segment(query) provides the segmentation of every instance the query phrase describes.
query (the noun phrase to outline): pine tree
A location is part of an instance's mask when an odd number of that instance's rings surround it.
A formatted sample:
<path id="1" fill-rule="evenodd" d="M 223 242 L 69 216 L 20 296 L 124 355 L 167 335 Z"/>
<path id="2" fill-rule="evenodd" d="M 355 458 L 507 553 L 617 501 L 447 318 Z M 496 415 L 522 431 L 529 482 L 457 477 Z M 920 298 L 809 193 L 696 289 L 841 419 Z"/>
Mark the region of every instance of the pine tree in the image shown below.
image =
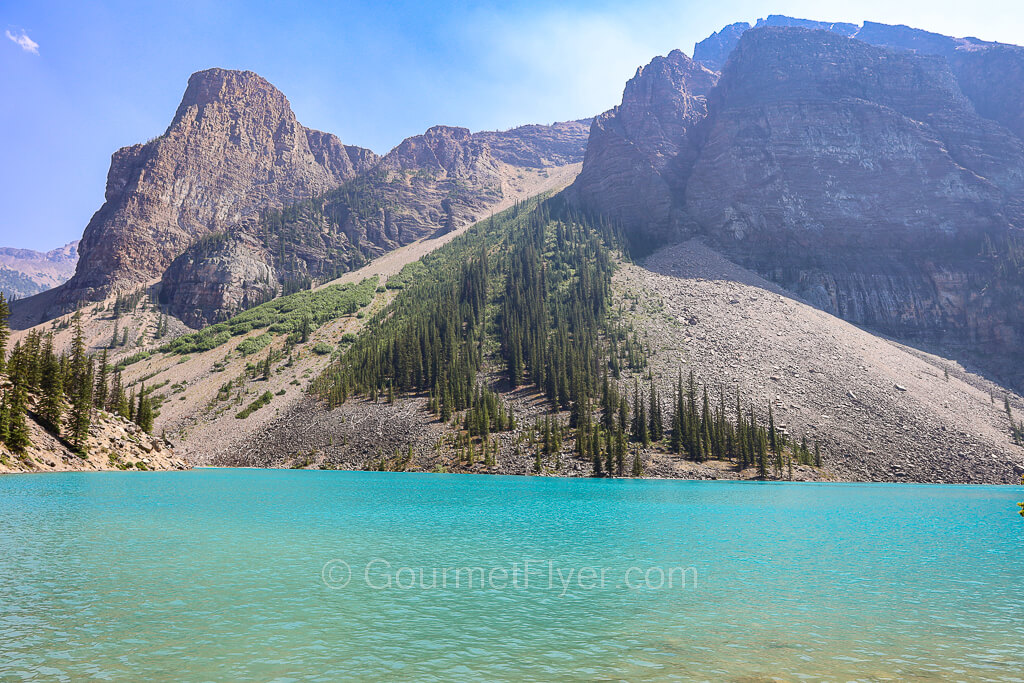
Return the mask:
<path id="1" fill-rule="evenodd" d="M 614 476 L 615 470 L 615 457 L 613 439 L 613 433 L 609 430 L 604 430 L 604 443 L 605 465 L 605 470 L 609 476 Z"/>
<path id="2" fill-rule="evenodd" d="M 712 420 L 709 399 L 706 386 L 703 389 L 703 394 L 702 411 L 700 421 L 700 442 L 699 451 L 700 455 L 699 460 L 703 461 L 709 458 L 711 449 L 712 439 L 711 432 Z"/>
<path id="3" fill-rule="evenodd" d="M 60 362 L 55 354 L 53 346 L 53 339 L 52 334 L 47 336 L 42 352 L 42 359 L 41 396 L 39 406 L 39 412 L 42 419 L 53 433 L 60 434 L 64 407 L 64 397 L 63 380 Z"/>
<path id="4" fill-rule="evenodd" d="M 115 372 L 107 408 L 109 412 L 119 415 L 123 418 L 128 419 L 129 410 L 128 405 L 128 401 L 124 391 L 122 377 L 120 371 Z"/>
<path id="5" fill-rule="evenodd" d="M 676 409 L 673 414 L 670 438 L 670 450 L 677 454 L 681 452 L 683 444 L 682 423 L 682 416 L 677 404 Z"/>
<path id="6" fill-rule="evenodd" d="M 777 476 L 781 477 L 783 467 L 781 450 L 779 440 L 779 436 L 775 426 L 773 410 L 771 401 L 769 399 L 768 408 L 768 438 L 770 450 L 774 459 L 773 465 L 775 469 Z"/>
<path id="7" fill-rule="evenodd" d="M 748 454 L 749 450 L 747 428 L 743 414 L 739 391 L 737 388 L 736 396 L 735 415 L 737 436 L 736 437 L 736 449 L 739 462 L 740 468 L 744 469 L 750 465 Z"/>
<path id="8" fill-rule="evenodd" d="M 151 398 L 147 393 L 144 384 L 140 387 L 138 398 L 135 423 L 147 433 L 152 433 L 154 419 Z"/>
<path id="9" fill-rule="evenodd" d="M 76 312 L 74 318 L 74 331 L 69 371 L 70 375 L 67 385 L 71 402 L 70 425 L 71 430 L 70 441 L 76 452 L 84 456 L 87 451 L 87 439 L 91 421 L 93 379 L 91 369 L 91 360 L 87 357 L 80 312 Z"/>
<path id="10" fill-rule="evenodd" d="M 767 473 L 768 467 L 767 463 L 768 451 L 767 437 L 764 429 L 758 429 L 755 436 L 757 465 L 758 469 L 758 474 L 762 479 L 767 478 Z"/>
<path id="11" fill-rule="evenodd" d="M 649 429 L 650 440 L 657 443 L 663 439 L 663 425 L 661 412 L 660 399 L 656 390 L 655 384 L 652 380 L 650 387 L 649 406 L 650 406 Z"/>
<path id="12" fill-rule="evenodd" d="M 642 477 L 644 472 L 642 461 L 641 462 L 639 451 L 635 451 L 632 466 L 632 471 L 631 473 L 632 477 L 637 478 Z"/>
<path id="13" fill-rule="evenodd" d="M 613 429 L 615 422 L 615 413 L 619 403 L 618 398 L 615 394 L 614 388 L 610 383 L 607 371 L 603 372 L 602 387 L 602 395 L 601 399 L 602 415 L 601 425 L 607 430 Z"/>
<path id="14" fill-rule="evenodd" d="M 616 468 L 617 476 L 623 477 L 625 473 L 625 466 L 626 444 L 625 435 L 621 429 L 617 429 L 615 436 L 615 448 Z"/>
<path id="15" fill-rule="evenodd" d="M 5 397 L 7 405 L 7 431 L 5 442 L 11 450 L 17 453 L 22 452 L 31 444 L 29 437 L 26 415 L 27 401 L 26 389 L 22 383 L 12 385 Z"/>
<path id="16" fill-rule="evenodd" d="M 0 443 L 7 443 L 9 434 L 10 420 L 9 389 L 6 389 L 0 397 Z"/>
<path id="17" fill-rule="evenodd" d="M 633 414 L 632 435 L 633 441 L 640 443 L 646 448 L 650 443 L 650 437 L 646 406 L 641 394 L 638 383 L 634 379 L 634 399 Z"/>
<path id="18" fill-rule="evenodd" d="M 109 387 L 109 376 L 108 353 L 107 349 L 103 349 L 98 364 L 93 401 L 94 406 L 98 409 L 105 409 L 108 401 Z"/>
<path id="19" fill-rule="evenodd" d="M 0 372 L 4 372 L 6 368 L 6 351 L 10 333 L 8 321 L 10 311 L 7 301 L 2 292 L 0 292 Z"/>

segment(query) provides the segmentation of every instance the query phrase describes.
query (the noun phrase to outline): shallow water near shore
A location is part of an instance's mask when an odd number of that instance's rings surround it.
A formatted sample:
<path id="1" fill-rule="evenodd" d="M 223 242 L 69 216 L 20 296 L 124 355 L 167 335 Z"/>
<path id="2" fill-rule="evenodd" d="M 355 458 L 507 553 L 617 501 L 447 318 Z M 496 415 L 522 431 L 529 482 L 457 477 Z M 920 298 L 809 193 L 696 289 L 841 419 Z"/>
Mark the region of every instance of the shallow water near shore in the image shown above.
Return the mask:
<path id="1" fill-rule="evenodd" d="M 1023 487 L 592 480 L 449 475 L 215 469 L 167 473 L 77 473 L 0 477 L 0 679 L 340 680 L 564 679 L 808 679 L 1024 680 L 1024 520 L 1016 513 Z"/>

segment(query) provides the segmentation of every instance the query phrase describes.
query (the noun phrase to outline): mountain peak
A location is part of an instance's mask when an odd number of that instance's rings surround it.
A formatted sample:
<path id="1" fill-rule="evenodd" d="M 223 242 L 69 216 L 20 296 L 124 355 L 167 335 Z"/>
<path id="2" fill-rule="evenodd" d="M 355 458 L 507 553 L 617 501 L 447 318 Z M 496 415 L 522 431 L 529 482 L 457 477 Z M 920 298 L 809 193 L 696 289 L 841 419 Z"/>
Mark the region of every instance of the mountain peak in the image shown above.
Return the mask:
<path id="1" fill-rule="evenodd" d="M 255 72 L 232 70 L 220 68 L 210 68 L 192 74 L 171 125 L 172 127 L 185 116 L 188 110 L 193 107 L 200 110 L 211 104 L 218 103 L 224 104 L 239 103 L 248 108 L 259 106 L 267 106 L 292 116 L 290 106 L 284 94 L 268 81 Z"/>
<path id="2" fill-rule="evenodd" d="M 65 311 L 83 300 L 95 300 L 115 291 L 126 291 L 160 275 L 172 259 L 199 237 L 230 226 L 269 207 L 277 207 L 330 190 L 376 162 L 376 156 L 366 150 L 344 146 L 336 137 L 304 128 L 296 119 L 284 94 L 256 72 L 213 68 L 193 73 L 174 117 L 163 135 L 149 143 L 123 148 L 113 155 L 107 183 L 106 201 L 84 230 L 77 273 L 59 293 L 53 313 Z"/>

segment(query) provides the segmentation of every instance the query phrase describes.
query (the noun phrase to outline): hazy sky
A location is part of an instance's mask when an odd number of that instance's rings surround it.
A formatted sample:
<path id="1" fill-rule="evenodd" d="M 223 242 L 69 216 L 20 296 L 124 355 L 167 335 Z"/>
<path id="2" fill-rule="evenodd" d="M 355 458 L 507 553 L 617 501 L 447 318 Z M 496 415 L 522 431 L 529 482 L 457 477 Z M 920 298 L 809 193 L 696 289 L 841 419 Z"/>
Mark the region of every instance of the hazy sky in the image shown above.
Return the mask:
<path id="1" fill-rule="evenodd" d="M 256 71 L 283 90 L 302 124 L 334 133 L 345 142 L 385 152 L 404 138 L 441 123 L 483 130 L 591 116 L 617 104 L 624 83 L 641 64 L 676 47 L 692 55 L 693 44 L 724 25 L 777 13 L 833 21 L 902 23 L 942 33 L 1024 44 L 1024 0 L 842 0 L 655 0 L 619 3 L 588 0 L 565 2 L 345 2 L 306 3 L 217 0 L 206 2 L 65 2 L 0 0 L 0 132 L 0 245 L 48 249 L 77 238 L 102 199 L 110 155 L 115 149 L 160 135 L 168 125 L 191 72 L 215 66 Z"/>

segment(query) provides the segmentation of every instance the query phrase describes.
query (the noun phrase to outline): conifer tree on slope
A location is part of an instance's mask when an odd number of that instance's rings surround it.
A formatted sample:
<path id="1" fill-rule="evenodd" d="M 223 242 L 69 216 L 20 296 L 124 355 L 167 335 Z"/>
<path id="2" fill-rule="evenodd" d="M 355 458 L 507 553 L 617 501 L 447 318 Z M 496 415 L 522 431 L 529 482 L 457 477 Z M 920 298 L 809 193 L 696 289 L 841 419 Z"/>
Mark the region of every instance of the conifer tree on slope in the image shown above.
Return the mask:
<path id="1" fill-rule="evenodd" d="M 46 336 L 42 349 L 41 370 L 41 395 L 39 407 L 40 415 L 49 429 L 59 435 L 61 431 L 61 422 L 64 412 L 64 395 L 63 380 L 60 361 L 54 351 L 52 334 Z"/>
<path id="2" fill-rule="evenodd" d="M 152 402 L 143 385 L 140 390 L 138 400 L 138 407 L 136 413 L 135 421 L 145 432 L 149 433 L 152 431 L 154 419 L 152 407 Z"/>
<path id="3" fill-rule="evenodd" d="M 74 332 L 69 371 L 70 371 L 68 393 L 71 402 L 70 425 L 70 440 L 73 447 L 79 454 L 86 455 L 88 434 L 91 423 L 93 380 L 91 369 L 92 361 L 87 357 L 80 312 L 76 312 L 74 319 Z"/>
<path id="4" fill-rule="evenodd" d="M 5 442 L 12 451 L 21 452 L 31 445 L 26 418 L 27 394 L 25 386 L 21 381 L 13 384 L 4 397 L 7 404 L 8 421 Z"/>
<path id="5" fill-rule="evenodd" d="M 10 311 L 8 304 L 2 292 L 0 292 L 0 372 L 4 372 L 6 368 L 6 347 L 9 337 L 9 331 L 8 320 Z"/>
<path id="6" fill-rule="evenodd" d="M 108 354 L 107 349 L 103 349 L 98 363 L 93 400 L 94 406 L 98 409 L 105 409 L 108 401 L 109 386 L 109 377 Z"/>

